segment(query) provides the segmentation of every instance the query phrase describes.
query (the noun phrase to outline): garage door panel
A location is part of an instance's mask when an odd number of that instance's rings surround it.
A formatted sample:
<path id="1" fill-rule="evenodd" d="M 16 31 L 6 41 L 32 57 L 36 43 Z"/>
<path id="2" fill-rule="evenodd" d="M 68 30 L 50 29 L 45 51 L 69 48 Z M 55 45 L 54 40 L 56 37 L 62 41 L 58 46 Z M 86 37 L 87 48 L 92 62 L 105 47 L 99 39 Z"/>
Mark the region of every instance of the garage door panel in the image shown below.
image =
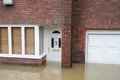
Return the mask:
<path id="1" fill-rule="evenodd" d="M 103 57 L 97 53 L 90 53 L 92 54 L 87 56 L 89 56 L 88 61 L 88 62 L 97 63 L 95 62 L 99 63 L 103 63 L 104 61 Z M 94 55 L 94 56 L 93 57 L 93 55 Z"/>
<path id="2" fill-rule="evenodd" d="M 89 59 L 88 57 L 89 60 L 88 61 L 92 62 L 90 61 L 95 62 L 99 62 L 101 59 L 101 54 L 100 47 L 90 47 L 88 48 L 89 50 L 88 51 L 89 55 L 88 53 Z"/>
<path id="3" fill-rule="evenodd" d="M 115 48 L 120 46 L 120 38 L 117 34 L 117 36 L 113 35 L 110 36 L 109 34 L 106 38 L 107 38 L 107 46 L 110 47 L 114 47 L 112 48 L 116 47 Z"/>
<path id="4" fill-rule="evenodd" d="M 120 53 L 119 48 L 107 48 L 106 51 L 107 49 L 106 58 L 106 63 L 119 63 L 120 59 L 120 55 L 119 51 Z"/>
<path id="5" fill-rule="evenodd" d="M 103 35 L 102 33 L 102 35 L 98 34 L 100 35 L 96 35 L 90 34 L 92 35 L 88 35 L 87 42 L 88 40 L 87 47 L 87 62 L 94 63 L 101 63 L 116 64 L 120 64 L 120 35 L 114 35 L 116 34 L 112 35 L 106 35 L 108 34 Z"/>
<path id="6" fill-rule="evenodd" d="M 100 53 L 101 52 L 101 48 L 99 47 L 89 47 L 88 52 L 89 53 Z"/>
<path id="7" fill-rule="evenodd" d="M 101 45 L 101 38 L 102 36 L 91 35 L 90 34 L 88 39 L 89 41 L 88 42 L 90 47 L 100 47 Z M 94 36 L 95 38 L 96 39 L 93 38 Z"/>

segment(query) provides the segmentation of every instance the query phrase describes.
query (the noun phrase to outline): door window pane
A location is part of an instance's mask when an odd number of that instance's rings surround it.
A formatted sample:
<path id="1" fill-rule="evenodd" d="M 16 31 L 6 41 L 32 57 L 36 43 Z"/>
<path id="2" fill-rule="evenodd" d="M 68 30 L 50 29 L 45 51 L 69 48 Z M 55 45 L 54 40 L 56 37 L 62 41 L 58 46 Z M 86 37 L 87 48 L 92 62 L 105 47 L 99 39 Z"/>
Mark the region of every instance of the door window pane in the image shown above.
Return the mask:
<path id="1" fill-rule="evenodd" d="M 51 38 L 51 48 L 54 48 L 54 38 Z"/>
<path id="2" fill-rule="evenodd" d="M 58 42 L 59 40 L 59 45 L 58 45 L 60 49 L 61 47 L 61 38 L 59 38 Z"/>
<path id="3" fill-rule="evenodd" d="M 51 33 L 56 34 L 60 34 L 60 32 L 58 31 L 54 31 Z"/>

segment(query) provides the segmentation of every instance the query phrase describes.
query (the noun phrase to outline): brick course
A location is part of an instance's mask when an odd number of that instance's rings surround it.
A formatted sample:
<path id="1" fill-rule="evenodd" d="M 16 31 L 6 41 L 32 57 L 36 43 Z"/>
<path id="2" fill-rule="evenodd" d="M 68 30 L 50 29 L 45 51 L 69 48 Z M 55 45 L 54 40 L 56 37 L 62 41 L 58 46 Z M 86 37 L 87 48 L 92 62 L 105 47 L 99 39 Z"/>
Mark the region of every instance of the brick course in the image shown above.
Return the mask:
<path id="1" fill-rule="evenodd" d="M 0 60 L 0 64 L 18 64 L 22 65 L 20 64 L 25 65 L 41 65 L 46 62 L 46 56 L 42 57 L 44 58 L 39 59 L 35 59 L 23 58 L 13 58 L 1 57 Z"/>

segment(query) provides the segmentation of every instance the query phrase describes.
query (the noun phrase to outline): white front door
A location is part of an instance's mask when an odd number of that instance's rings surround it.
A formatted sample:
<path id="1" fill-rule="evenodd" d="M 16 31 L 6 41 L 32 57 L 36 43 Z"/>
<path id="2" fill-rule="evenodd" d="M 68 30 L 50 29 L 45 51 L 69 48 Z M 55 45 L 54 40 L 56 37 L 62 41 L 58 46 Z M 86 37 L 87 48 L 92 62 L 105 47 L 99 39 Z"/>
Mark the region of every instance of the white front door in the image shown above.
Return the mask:
<path id="1" fill-rule="evenodd" d="M 57 30 L 52 31 L 49 35 L 48 46 L 49 44 L 48 49 L 47 60 L 50 61 L 61 61 L 61 49 L 62 45 L 61 32 Z"/>

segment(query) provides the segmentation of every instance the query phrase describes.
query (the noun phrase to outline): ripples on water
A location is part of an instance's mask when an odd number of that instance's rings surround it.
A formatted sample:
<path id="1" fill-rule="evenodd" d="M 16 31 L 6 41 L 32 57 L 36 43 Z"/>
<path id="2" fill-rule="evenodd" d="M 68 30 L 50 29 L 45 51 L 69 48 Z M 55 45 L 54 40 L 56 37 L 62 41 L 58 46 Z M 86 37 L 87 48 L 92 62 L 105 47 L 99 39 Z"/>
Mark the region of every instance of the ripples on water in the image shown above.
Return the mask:
<path id="1" fill-rule="evenodd" d="M 46 62 L 48 63 L 42 66 L 31 66 L 13 65 L 9 65 L 1 64 L 0 67 L 0 80 L 120 80 L 120 65 L 113 65 L 97 64 L 73 64 L 73 68 L 61 68 L 61 63 L 59 62 Z"/>

